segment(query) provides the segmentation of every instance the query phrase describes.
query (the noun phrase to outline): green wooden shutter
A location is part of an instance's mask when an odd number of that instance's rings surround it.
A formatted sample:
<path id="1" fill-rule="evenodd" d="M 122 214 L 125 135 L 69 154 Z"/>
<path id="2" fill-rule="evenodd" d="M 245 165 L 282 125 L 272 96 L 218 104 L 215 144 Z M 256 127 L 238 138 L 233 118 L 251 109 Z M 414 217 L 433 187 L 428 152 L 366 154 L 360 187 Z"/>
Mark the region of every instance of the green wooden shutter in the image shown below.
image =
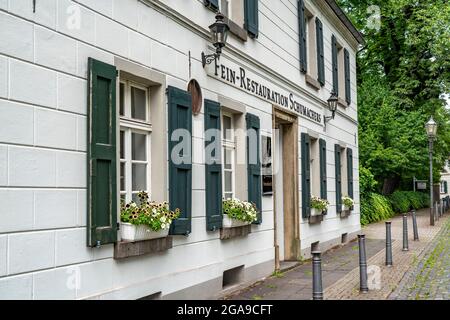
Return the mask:
<path id="1" fill-rule="evenodd" d="M 302 217 L 307 219 L 310 215 L 311 209 L 310 205 L 311 201 L 311 184 L 310 161 L 310 139 L 309 135 L 305 133 L 301 133 L 301 148 L 302 164 L 301 166 L 302 170 L 301 175 L 302 173 Z"/>
<path id="2" fill-rule="evenodd" d="M 214 10 L 214 11 L 218 11 L 219 9 L 219 0 L 204 0 L 205 7 L 206 6 L 207 6 Z"/>
<path id="3" fill-rule="evenodd" d="M 306 73 L 307 71 L 307 50 L 306 27 L 306 22 L 305 9 L 304 0 L 299 0 L 298 3 L 298 14 L 299 32 L 300 54 L 300 69 L 302 73 Z"/>
<path id="4" fill-rule="evenodd" d="M 324 52 L 323 30 L 323 25 L 319 18 L 316 18 L 316 34 L 317 50 L 318 72 L 318 81 L 323 87 L 325 84 L 325 73 Z"/>
<path id="5" fill-rule="evenodd" d="M 333 91 L 337 96 L 339 93 L 338 74 L 338 52 L 336 36 L 332 35 L 332 63 L 333 87 Z"/>
<path id="6" fill-rule="evenodd" d="M 205 100 L 205 107 L 204 111 L 205 117 L 205 131 L 212 129 L 216 129 L 218 134 L 212 136 L 210 141 L 205 141 L 205 149 L 210 143 L 215 143 L 218 147 L 214 148 L 211 154 L 204 154 L 207 160 L 205 165 L 206 195 L 206 227 L 208 231 L 214 231 L 222 227 L 222 178 L 221 155 L 221 141 L 220 132 L 221 128 L 220 109 L 220 104 L 209 100 Z"/>
<path id="7" fill-rule="evenodd" d="M 320 182 L 321 198 L 323 199 L 327 199 L 327 173 L 326 146 L 326 142 L 324 139 L 320 139 L 319 141 L 320 155 Z"/>
<path id="8" fill-rule="evenodd" d="M 339 144 L 335 144 L 335 171 L 336 191 L 336 208 L 337 206 L 336 212 L 339 213 L 342 211 L 342 198 L 341 177 L 341 148 Z"/>
<path id="9" fill-rule="evenodd" d="M 244 26 L 248 33 L 250 37 L 255 38 L 257 38 L 259 33 L 259 20 L 258 13 L 259 15 L 258 4 L 258 0 L 244 0 L 244 6 L 245 24 Z"/>
<path id="10" fill-rule="evenodd" d="M 247 136 L 247 160 L 248 182 L 248 201 L 253 203 L 256 205 L 258 213 L 258 219 L 254 224 L 262 224 L 262 195 L 261 174 L 260 151 L 260 119 L 255 115 L 249 113 L 246 115 L 247 131 L 252 130 L 256 132 L 257 141 L 256 142 L 256 146 L 254 141 L 249 141 L 253 134 L 249 133 Z M 256 157 L 254 152 L 256 147 Z"/>
<path id="11" fill-rule="evenodd" d="M 353 199 L 354 195 L 353 180 L 353 154 L 352 149 L 348 148 L 347 148 L 347 170 L 348 190 L 348 196 Z"/>
<path id="12" fill-rule="evenodd" d="M 344 67 L 345 73 L 345 89 L 346 101 L 349 105 L 351 102 L 351 90 L 350 71 L 350 58 L 349 53 L 347 49 L 344 49 L 344 59 L 345 69 Z"/>
<path id="13" fill-rule="evenodd" d="M 88 214 L 87 221 L 87 245 L 91 247 L 116 242 L 117 238 L 117 166 L 116 143 L 116 79 L 117 71 L 114 66 L 89 58 L 88 63 L 88 133 L 87 170 L 88 174 L 87 195 Z"/>
<path id="14" fill-rule="evenodd" d="M 168 123 L 169 129 L 168 133 L 169 147 L 169 200 L 171 211 L 177 208 L 181 210 L 181 214 L 179 218 L 172 223 L 170 231 L 171 235 L 188 235 L 191 231 L 191 214 L 192 192 L 192 155 L 187 152 L 189 150 L 183 150 L 183 154 L 179 154 L 180 159 L 173 159 L 172 155 L 172 151 L 175 146 L 181 142 L 181 138 L 172 142 L 172 135 L 175 130 L 180 129 L 188 130 L 189 136 L 189 141 L 187 141 L 190 149 L 192 149 L 192 115 L 191 94 L 185 91 L 172 87 L 168 87 Z"/>

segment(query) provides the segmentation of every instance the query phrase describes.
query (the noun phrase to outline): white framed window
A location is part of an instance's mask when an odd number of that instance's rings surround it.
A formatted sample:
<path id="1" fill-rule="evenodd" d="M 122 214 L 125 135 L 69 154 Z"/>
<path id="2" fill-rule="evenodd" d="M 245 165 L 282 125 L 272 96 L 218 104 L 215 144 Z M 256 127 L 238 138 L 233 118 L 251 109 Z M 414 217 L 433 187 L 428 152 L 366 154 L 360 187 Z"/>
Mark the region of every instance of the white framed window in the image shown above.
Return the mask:
<path id="1" fill-rule="evenodd" d="M 320 155 L 319 140 L 316 138 L 310 137 L 310 174 L 311 192 L 311 196 L 315 196 L 320 198 L 321 194 L 320 185 Z"/>
<path id="2" fill-rule="evenodd" d="M 151 169 L 150 166 L 151 135 L 152 127 L 150 121 L 150 114 L 149 91 L 147 87 L 138 84 L 131 81 L 123 80 L 120 82 L 119 103 L 120 125 L 119 145 L 120 163 L 120 198 L 126 202 L 133 201 L 138 202 L 137 194 L 141 191 L 145 191 L 150 194 Z"/>
<path id="3" fill-rule="evenodd" d="M 235 23 L 240 26 L 243 26 L 244 22 L 244 0 L 220 0 L 220 9 L 221 13 L 225 15 L 227 18 Z"/>
<path id="4" fill-rule="evenodd" d="M 317 56 L 316 35 L 316 31 L 314 15 L 308 8 L 305 8 L 305 18 L 306 22 L 305 24 L 306 30 L 307 48 L 306 52 L 307 58 L 307 73 L 315 79 L 317 78 Z"/>
<path id="5" fill-rule="evenodd" d="M 226 199 L 235 197 L 235 157 L 236 147 L 234 126 L 233 115 L 228 113 L 223 113 L 221 118 L 222 124 L 221 123 L 222 131 L 222 175 L 223 179 L 222 183 L 223 193 L 223 197 Z"/>

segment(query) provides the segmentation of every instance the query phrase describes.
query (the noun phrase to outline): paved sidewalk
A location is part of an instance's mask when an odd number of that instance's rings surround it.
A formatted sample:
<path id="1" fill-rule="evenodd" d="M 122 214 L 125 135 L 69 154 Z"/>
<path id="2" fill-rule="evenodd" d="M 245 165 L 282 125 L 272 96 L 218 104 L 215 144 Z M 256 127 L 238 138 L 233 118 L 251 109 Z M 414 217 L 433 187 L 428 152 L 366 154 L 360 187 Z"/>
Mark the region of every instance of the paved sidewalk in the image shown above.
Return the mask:
<path id="1" fill-rule="evenodd" d="M 438 235 L 426 248 L 419 259 L 420 262 L 408 273 L 401 282 L 397 290 L 391 294 L 390 299 L 415 300 L 450 300 L 450 219 L 448 219 L 446 224 Z"/>
<path id="2" fill-rule="evenodd" d="M 322 255 L 322 264 L 324 295 L 324 299 L 387 299 L 410 268 L 413 263 L 417 263 L 422 252 L 432 241 L 444 225 L 446 220 L 450 221 L 448 214 L 441 218 L 434 227 L 429 227 L 429 210 L 424 209 L 417 212 L 417 217 L 420 241 L 413 241 L 411 217 L 408 222 L 409 234 L 409 252 L 402 252 L 402 216 L 396 216 L 392 220 L 393 258 L 394 266 L 389 268 L 385 267 L 385 222 L 380 222 L 363 228 L 362 233 L 366 234 L 366 245 L 367 261 L 369 266 L 378 266 L 381 270 L 381 290 L 372 290 L 367 294 L 359 294 L 359 272 L 358 245 L 356 240 L 345 245 L 329 251 Z M 309 300 L 312 296 L 312 263 L 308 261 L 299 266 L 282 274 L 274 275 L 240 291 L 228 295 L 223 299 L 246 300 Z"/>

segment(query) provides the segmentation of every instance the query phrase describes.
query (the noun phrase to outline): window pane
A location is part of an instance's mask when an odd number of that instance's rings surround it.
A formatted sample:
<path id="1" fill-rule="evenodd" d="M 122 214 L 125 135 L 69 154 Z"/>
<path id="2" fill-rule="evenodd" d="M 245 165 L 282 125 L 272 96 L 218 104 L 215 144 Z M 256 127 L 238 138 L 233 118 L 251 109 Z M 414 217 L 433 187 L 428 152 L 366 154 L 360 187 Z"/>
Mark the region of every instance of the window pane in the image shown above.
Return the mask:
<path id="1" fill-rule="evenodd" d="M 120 159 L 125 159 L 125 142 L 124 137 L 125 133 L 124 131 L 120 131 Z"/>
<path id="2" fill-rule="evenodd" d="M 124 83 L 120 83 L 120 95 L 119 99 L 120 99 L 119 107 L 120 115 L 122 116 L 124 115 L 125 99 L 125 87 Z"/>
<path id="3" fill-rule="evenodd" d="M 121 203 L 124 202 L 122 203 L 126 203 L 126 194 L 120 194 L 120 199 Z"/>
<path id="4" fill-rule="evenodd" d="M 223 129 L 222 127 L 223 133 L 223 139 L 230 140 L 232 135 L 231 128 L 232 123 L 230 122 L 232 121 L 230 117 L 226 116 L 223 116 Z"/>
<path id="5" fill-rule="evenodd" d="M 131 107 L 132 115 L 131 113 L 132 118 L 140 120 L 146 120 L 146 92 L 143 90 L 138 88 L 132 87 L 131 88 Z"/>
<path id="6" fill-rule="evenodd" d="M 233 198 L 233 194 L 231 193 L 225 193 L 224 196 L 225 199 L 232 199 Z"/>
<path id="7" fill-rule="evenodd" d="M 132 190 L 135 191 L 144 191 L 147 189 L 146 186 L 147 185 L 146 181 L 147 169 L 147 165 L 145 164 L 132 164 Z"/>
<path id="8" fill-rule="evenodd" d="M 132 160 L 146 161 L 147 160 L 146 153 L 146 135 L 142 134 L 134 133 L 132 133 Z"/>
<path id="9" fill-rule="evenodd" d="M 120 191 L 125 191 L 125 163 L 120 163 Z"/>
<path id="10" fill-rule="evenodd" d="M 232 161 L 233 161 L 232 157 L 233 153 L 232 150 L 228 149 L 225 149 L 224 156 L 224 168 L 227 169 L 231 170 L 232 168 Z"/>
<path id="11" fill-rule="evenodd" d="M 141 204 L 140 198 L 138 197 L 138 193 L 132 193 L 132 201 L 139 205 Z"/>
<path id="12" fill-rule="evenodd" d="M 224 190 L 226 192 L 232 192 L 232 172 L 230 171 L 226 171 L 224 172 L 225 178 L 224 183 L 225 181 Z"/>

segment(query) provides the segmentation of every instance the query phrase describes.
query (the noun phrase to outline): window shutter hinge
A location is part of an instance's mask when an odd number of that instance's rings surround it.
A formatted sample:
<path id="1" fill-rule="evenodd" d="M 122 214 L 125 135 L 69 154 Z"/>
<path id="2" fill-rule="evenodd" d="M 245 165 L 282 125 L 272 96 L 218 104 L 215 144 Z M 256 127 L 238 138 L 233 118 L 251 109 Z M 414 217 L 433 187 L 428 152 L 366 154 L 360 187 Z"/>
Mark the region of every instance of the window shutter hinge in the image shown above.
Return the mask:
<path id="1" fill-rule="evenodd" d="M 119 70 L 116 70 L 116 77 L 119 77 Z"/>
<path id="2" fill-rule="evenodd" d="M 120 224 L 121 223 L 117 222 L 117 230 L 120 230 Z"/>

